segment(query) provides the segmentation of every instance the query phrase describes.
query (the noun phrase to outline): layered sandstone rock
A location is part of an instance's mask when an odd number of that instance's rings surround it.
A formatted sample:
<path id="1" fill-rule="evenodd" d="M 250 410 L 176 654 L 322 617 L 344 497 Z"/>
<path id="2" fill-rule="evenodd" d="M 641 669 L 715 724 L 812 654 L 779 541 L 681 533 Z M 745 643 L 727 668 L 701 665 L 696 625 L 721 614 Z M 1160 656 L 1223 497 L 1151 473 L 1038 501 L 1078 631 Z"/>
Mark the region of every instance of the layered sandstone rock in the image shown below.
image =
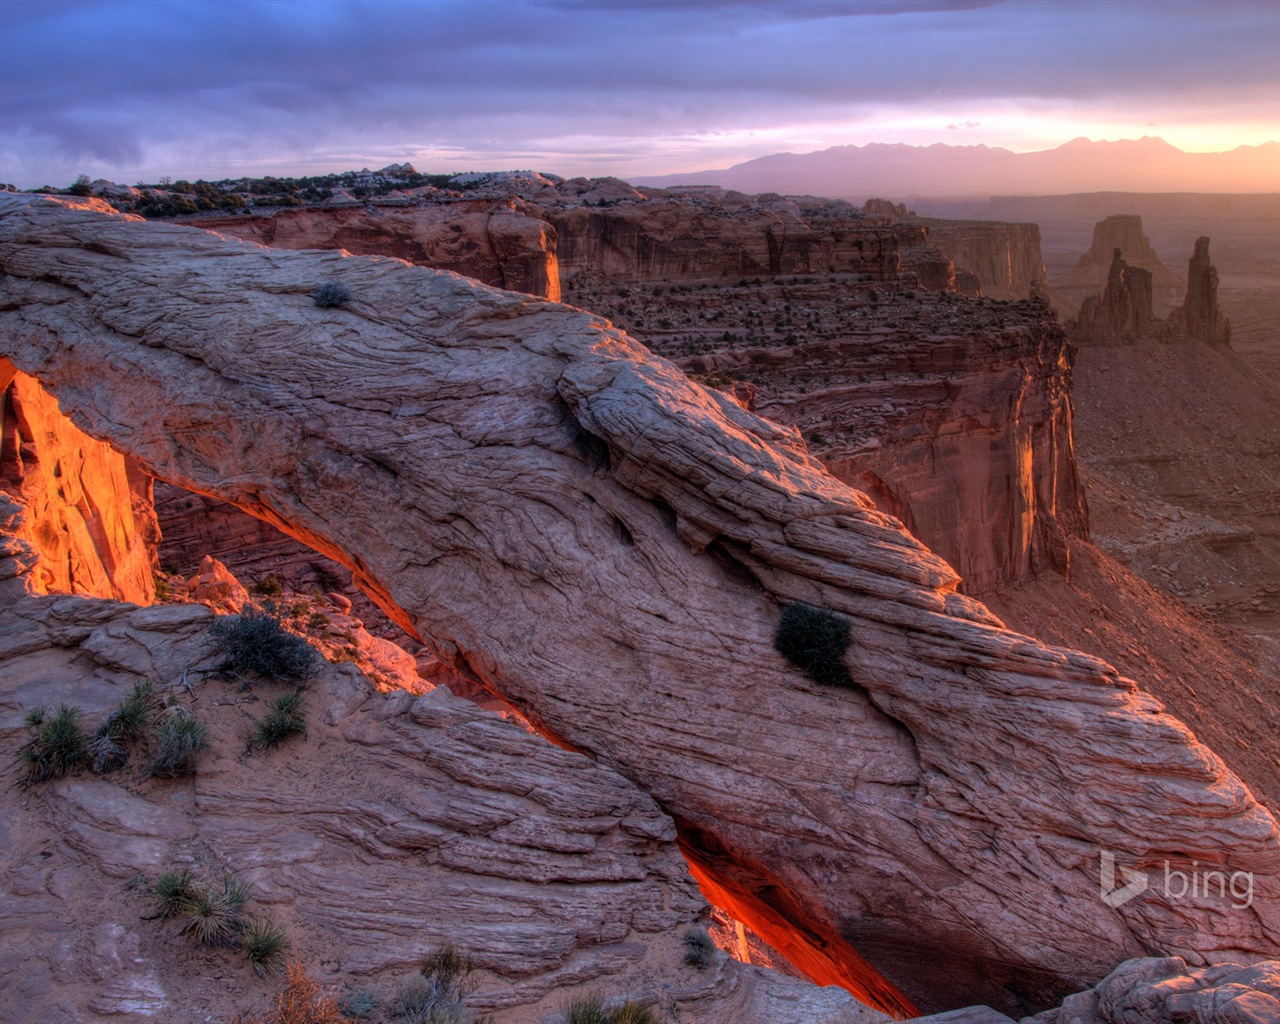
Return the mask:
<path id="1" fill-rule="evenodd" d="M 1100 293 L 1105 287 L 1111 271 L 1115 250 L 1120 249 L 1128 266 L 1151 272 L 1154 299 L 1157 311 L 1166 310 L 1177 303 L 1182 294 L 1184 283 L 1177 274 L 1164 265 L 1143 231 L 1141 217 L 1137 215 L 1118 214 L 1107 217 L 1095 225 L 1091 246 L 1070 272 L 1053 282 L 1054 287 L 1077 304 L 1083 303 L 1088 296 Z"/>
<path id="2" fill-rule="evenodd" d="M 787 274 L 853 274 L 871 281 L 940 290 L 954 288 L 954 271 L 948 258 L 931 246 L 919 225 L 886 223 L 866 218 L 848 203 L 804 197 L 750 196 L 718 189 L 638 191 L 615 179 L 574 179 L 554 185 L 504 178 L 477 183 L 477 199 L 423 199 L 394 207 L 282 210 L 264 216 L 202 217 L 191 222 L 204 228 L 279 248 L 340 248 L 360 254 L 396 256 L 425 266 L 458 272 L 493 285 L 558 300 L 562 281 L 586 274 L 637 282 Z"/>
<path id="3" fill-rule="evenodd" d="M 1155 319 L 1152 310 L 1152 276 L 1150 272 L 1128 265 L 1118 247 L 1114 253 L 1106 287 L 1102 294 L 1085 299 L 1078 317 L 1070 326 L 1072 340 L 1081 345 L 1131 345 L 1155 340 L 1175 344 L 1201 343 L 1216 348 L 1230 347 L 1231 327 L 1218 305 L 1218 275 L 1209 258 L 1209 238 L 1202 237 L 1197 240 L 1189 265 L 1185 297 L 1180 308 L 1174 310 L 1166 320 Z"/>
<path id="4" fill-rule="evenodd" d="M 1073 334 L 1073 341 L 1082 345 L 1107 345 L 1132 344 L 1152 335 L 1155 325 L 1152 301 L 1152 271 L 1129 265 L 1122 257 L 1122 252 L 1118 247 L 1114 253 L 1105 288 L 1102 294 L 1089 296 L 1082 303 Z"/>
<path id="5" fill-rule="evenodd" d="M 1152 948 L 1198 961 L 1270 955 L 1279 940 L 1280 833 L 1240 781 L 1178 721 L 1104 662 L 1007 632 L 978 604 L 955 593 L 956 575 L 893 521 L 822 470 L 792 430 L 748 414 L 729 397 L 705 390 L 598 318 L 388 260 L 266 250 L 36 197 L 0 198 L 0 346 L 86 424 L 162 477 L 219 496 L 280 525 L 351 567 L 370 592 L 457 666 L 504 695 L 548 735 L 622 772 L 669 810 L 704 887 L 812 977 L 841 983 L 899 1011 L 909 1005 L 865 965 L 868 960 L 928 1010 L 983 1002 L 1003 1010 L 1041 1008 Z M 1244 910 L 1151 888 L 1114 906 L 1098 895 L 1100 852 L 1133 871 L 1200 863 L 1257 877 L 1255 900 Z M 773 650 L 782 603 L 822 605 L 848 619 L 853 642 L 841 660 L 852 687 L 815 685 Z M 333 278 L 352 291 L 346 308 L 319 310 L 309 298 L 316 281 Z"/>
<path id="6" fill-rule="evenodd" d="M 6 495 L 13 506 L 4 534 L 27 543 L 34 559 L 24 580 L 32 593 L 73 593 L 148 603 L 154 595 L 153 571 L 159 534 L 151 502 L 151 482 L 134 464 L 107 445 L 84 434 L 59 410 L 58 403 L 33 380 L 0 356 L 0 495 Z"/>
<path id="7" fill-rule="evenodd" d="M 1174 341 L 1198 341 L 1211 347 L 1224 348 L 1230 346 L 1231 325 L 1218 306 L 1218 276 L 1216 268 L 1210 262 L 1209 251 L 1210 239 L 1202 236 L 1196 240 L 1193 254 L 1189 262 L 1185 299 L 1180 309 L 1175 311 L 1169 319 L 1168 330 Z"/>
<path id="8" fill-rule="evenodd" d="M 559 300 L 560 288 L 555 231 L 521 201 L 513 198 L 505 200 L 477 199 L 387 208 L 375 205 L 338 209 L 281 210 L 266 216 L 241 216 L 200 219 L 199 225 L 213 231 L 285 249 L 341 249 L 358 254 L 390 256 L 463 274 L 494 286 Z"/>
<path id="9" fill-rule="evenodd" d="M 968 271 L 977 279 L 981 295 L 1004 300 L 1028 299 L 1034 292 L 1045 293 L 1048 277 L 1041 252 L 1039 227 L 1035 225 L 976 221 L 954 221 L 935 218 L 917 218 L 916 222 L 926 228 L 928 241 L 950 259 L 958 270 Z"/>
<path id="10" fill-rule="evenodd" d="M 270 753 L 246 753 L 245 736 L 276 692 L 254 696 L 208 672 L 221 657 L 206 633 L 214 615 L 200 605 L 148 608 L 75 598 L 26 598 L 0 610 L 0 732 L 9 750 L 26 738 L 21 719 L 34 707 L 65 700 L 81 707 L 91 728 L 144 676 L 206 723 L 211 739 L 192 779 L 138 781 L 138 763 L 108 775 L 83 774 L 0 796 L 5 854 L 0 872 L 0 979 L 7 1021 L 150 1020 L 190 1024 L 263 1008 L 274 985 L 254 977 L 240 951 L 202 951 L 171 922 L 157 921 L 149 886 L 164 871 L 187 866 L 206 878 L 231 873 L 251 888 L 250 912 L 270 916 L 290 937 L 290 953 L 341 990 L 375 989 L 387 1006 L 419 957 L 446 942 L 468 952 L 482 973 L 471 1007 L 497 1011 L 497 1021 L 524 1022 L 558 1009 L 568 993 L 584 986 L 639 999 L 700 1023 L 878 1024 L 885 1016 L 859 1006 L 845 993 L 777 976 L 716 955 L 712 969 L 702 973 L 683 964 L 682 932 L 705 918 L 706 909 L 673 842 L 673 823 L 649 798 L 616 774 L 441 691 L 381 697 L 351 665 L 325 667 L 306 692 L 307 734 Z"/>
<path id="11" fill-rule="evenodd" d="M 725 351 L 685 361 L 695 370 L 752 376 L 766 384 L 756 392 L 753 407 L 771 418 L 801 427 L 831 473 L 870 496 L 881 509 L 895 516 L 959 572 L 967 592 L 975 595 L 1046 570 L 1068 575 L 1071 537 L 1087 537 L 1088 520 L 1084 489 L 1077 476 L 1072 437 L 1071 361 L 1062 329 L 1050 317 L 1030 315 L 1004 328 L 902 329 L 781 349 Z"/>

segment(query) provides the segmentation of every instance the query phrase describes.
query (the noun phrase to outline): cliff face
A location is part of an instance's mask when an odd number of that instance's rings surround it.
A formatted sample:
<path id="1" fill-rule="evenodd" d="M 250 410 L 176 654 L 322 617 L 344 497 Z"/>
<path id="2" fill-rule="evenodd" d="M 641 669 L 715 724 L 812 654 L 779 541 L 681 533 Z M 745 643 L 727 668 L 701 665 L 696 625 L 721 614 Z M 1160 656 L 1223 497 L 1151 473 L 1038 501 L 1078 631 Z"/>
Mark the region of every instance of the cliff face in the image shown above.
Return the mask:
<path id="1" fill-rule="evenodd" d="M 926 229 L 928 241 L 950 259 L 958 270 L 967 271 L 977 277 L 982 295 L 1001 300 L 1026 300 L 1037 290 L 1044 291 L 1048 278 L 1041 252 L 1039 227 L 1034 224 L 945 220 L 933 218 L 919 218 L 914 221 Z"/>
<path id="2" fill-rule="evenodd" d="M 559 301 L 560 288 L 555 231 L 522 201 L 512 198 L 504 200 L 484 199 L 402 207 L 362 206 L 354 208 L 285 210 L 266 216 L 242 216 L 199 219 L 199 227 L 282 249 L 344 249 L 355 254 L 392 256 L 417 264 L 457 272 L 491 285 Z"/>
<path id="3" fill-rule="evenodd" d="M 1069 573 L 1071 537 L 1087 537 L 1085 492 L 1077 476 L 1072 440 L 1071 363 L 1063 330 L 1047 316 L 1020 327 L 952 334 L 901 331 L 764 352 L 722 353 L 689 361 L 691 368 L 751 376 L 764 385 L 755 398 L 757 411 L 803 430 L 833 475 L 864 492 L 957 570 L 967 593 L 979 594 L 1044 570 Z"/>
<path id="4" fill-rule="evenodd" d="M 623 184 L 606 180 L 537 188 L 520 197 L 503 193 L 467 200 L 423 201 L 406 205 L 282 211 L 265 216 L 201 217 L 190 223 L 209 230 L 279 248 L 341 248 L 357 254 L 394 256 L 424 266 L 461 273 L 492 285 L 559 301 L 561 284 L 582 274 L 638 282 L 804 274 L 853 275 L 870 281 L 936 290 L 954 289 L 954 270 L 948 258 L 928 243 L 922 227 L 867 218 L 846 202 L 773 195 L 747 196 L 716 189 L 640 193 Z M 520 184 L 503 181 L 503 189 Z"/>
<path id="5" fill-rule="evenodd" d="M 885 225 L 862 219 L 849 204 L 815 201 L 801 207 L 801 201 L 774 196 L 749 197 L 731 193 L 727 195 L 660 198 L 603 209 L 581 207 L 550 213 L 560 241 L 558 255 L 565 278 L 584 273 L 633 281 L 702 279 L 714 277 L 811 274 L 858 274 L 870 280 L 936 289 L 951 287 L 953 271 L 945 257 L 929 247 L 921 230 L 907 225 Z"/>
<path id="6" fill-rule="evenodd" d="M 601 319 L 388 260 L 262 250 L 186 229 L 151 225 L 35 197 L 0 197 L 0 345 L 94 431 L 142 459 L 158 476 L 226 498 L 352 566 L 367 589 L 457 666 L 507 697 L 544 733 L 618 771 L 669 808 L 693 867 L 764 938 L 816 978 L 839 982 L 901 1012 L 910 1005 L 867 964 L 929 1008 L 976 1003 L 1035 1009 L 1153 948 L 1195 959 L 1263 957 L 1280 943 L 1280 829 L 1239 780 L 1160 705 L 1101 661 L 1006 631 L 981 604 L 957 594 L 951 568 L 807 455 L 794 431 L 745 412 L 732 399 L 702 388 Z M 1098 897 L 1099 851 L 1136 871 L 1205 864 L 1257 878 L 1251 906 L 1234 910 L 1159 887 L 1114 905 Z M 849 626 L 850 643 L 825 666 L 849 686 L 820 685 L 777 654 L 785 604 L 820 605 Z M 317 310 L 309 293 L 323 279 L 338 279 L 354 296 L 346 308 Z"/>
<path id="7" fill-rule="evenodd" d="M 59 409 L 58 402 L 28 375 L 16 371 L 12 363 L 0 356 L 0 498 L 6 499 L 6 525 L 0 526 L 10 545 L 23 544 L 28 571 L 24 576 L 28 590 L 38 594 L 61 592 L 112 598 L 146 604 L 154 597 L 153 571 L 159 534 L 151 502 L 151 482 L 132 462 L 105 444 L 84 434 Z"/>

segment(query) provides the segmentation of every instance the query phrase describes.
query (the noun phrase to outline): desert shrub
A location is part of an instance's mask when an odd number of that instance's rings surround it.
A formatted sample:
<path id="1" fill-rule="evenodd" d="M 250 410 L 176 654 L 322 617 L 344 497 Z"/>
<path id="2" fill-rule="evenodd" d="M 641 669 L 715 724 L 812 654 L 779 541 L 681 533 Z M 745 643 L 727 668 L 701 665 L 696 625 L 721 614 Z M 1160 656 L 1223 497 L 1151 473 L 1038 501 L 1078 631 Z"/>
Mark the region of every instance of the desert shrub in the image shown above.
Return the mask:
<path id="1" fill-rule="evenodd" d="M 202 945 L 215 947 L 230 945 L 242 928 L 241 907 L 225 887 L 219 888 L 200 883 L 194 883 L 191 892 L 182 902 L 179 908 L 179 914 L 183 919 L 181 931 Z"/>
<path id="2" fill-rule="evenodd" d="M 261 977 L 271 973 L 277 973 L 284 969 L 289 944 L 287 936 L 283 929 L 267 919 L 260 917 L 251 917 L 244 921 L 241 936 L 241 943 L 256 974 Z"/>
<path id="3" fill-rule="evenodd" d="M 629 1000 L 610 1010 L 609 1024 L 656 1024 L 652 1009 L 636 1001 Z"/>
<path id="4" fill-rule="evenodd" d="M 150 681 L 138 680 L 132 690 L 113 714 L 113 729 L 120 742 L 132 742 L 142 737 L 152 719 L 154 706 L 154 686 Z"/>
<path id="5" fill-rule="evenodd" d="M 466 999 L 475 990 L 474 967 L 470 959 L 451 945 L 446 944 L 420 959 L 417 972 L 402 984 L 393 1008 L 393 1015 L 404 1019 L 413 1024 L 467 1024 L 474 1019 L 466 1006 Z"/>
<path id="6" fill-rule="evenodd" d="M 276 996 L 274 1009 L 259 1017 L 236 1017 L 236 1024 L 346 1024 L 347 1020 L 339 1009 L 337 1000 L 326 994 L 319 982 L 308 974 L 302 964 L 293 961 L 285 967 L 286 976 L 283 988 Z"/>
<path id="7" fill-rule="evenodd" d="M 338 1000 L 338 1007 L 341 1013 L 348 1017 L 360 1020 L 369 1019 L 379 1007 L 380 1001 L 376 993 L 370 989 L 362 989 L 345 995 Z"/>
<path id="8" fill-rule="evenodd" d="M 295 692 L 280 695 L 273 703 L 271 712 L 257 723 L 253 738 L 252 744 L 260 749 L 273 750 L 288 738 L 306 735 L 305 711 L 302 693 Z"/>
<path id="9" fill-rule="evenodd" d="M 190 869 L 173 869 L 162 874 L 156 882 L 153 890 L 157 903 L 157 914 L 163 918 L 176 917 L 186 902 L 194 896 L 197 888 L 195 877 Z"/>
<path id="10" fill-rule="evenodd" d="M 126 745 L 136 741 L 143 736 L 151 720 L 154 700 L 154 686 L 148 681 L 138 681 L 129 694 L 100 724 L 89 741 L 87 752 L 91 769 L 100 774 L 116 770 L 124 766 L 127 761 Z"/>
<path id="11" fill-rule="evenodd" d="M 88 743 L 88 757 L 91 770 L 97 774 L 105 774 L 123 767 L 127 762 L 127 752 L 111 732 L 109 718 L 95 732 Z"/>
<path id="12" fill-rule="evenodd" d="M 241 910 L 249 898 L 250 892 L 248 885 L 235 877 L 227 874 L 222 881 L 222 894 L 226 902 L 237 911 Z"/>
<path id="13" fill-rule="evenodd" d="M 198 756 L 208 744 L 207 727 L 185 708 L 176 706 L 170 708 L 156 730 L 152 756 L 148 774 L 174 778 L 194 773 Z"/>
<path id="14" fill-rule="evenodd" d="M 690 928 L 684 935 L 684 963 L 700 970 L 706 970 L 712 963 L 715 950 L 715 945 L 707 931 L 702 928 Z"/>
<path id="15" fill-rule="evenodd" d="M 849 622 L 828 610 L 801 603 L 794 603 L 784 606 L 779 626 L 774 639 L 775 648 L 781 655 L 815 681 L 826 685 L 843 686 L 853 685 L 842 659 L 851 642 L 851 631 Z"/>
<path id="16" fill-rule="evenodd" d="M 89 744 L 80 724 L 83 713 L 82 708 L 64 703 L 54 712 L 50 713 L 43 707 L 33 709 L 25 718 L 25 724 L 35 733 L 19 754 L 26 770 L 23 781 L 27 785 L 60 779 L 85 762 L 89 753 Z"/>
<path id="17" fill-rule="evenodd" d="M 337 282 L 330 281 L 323 283 L 316 288 L 313 294 L 313 300 L 316 306 L 323 308 L 335 307 L 344 305 L 351 300 L 351 293 L 345 286 Z"/>
<path id="18" fill-rule="evenodd" d="M 283 584 L 277 573 L 269 572 L 251 586 L 251 592 L 257 595 L 267 597 L 280 597 L 283 593 Z"/>
<path id="19" fill-rule="evenodd" d="M 565 1024 L 655 1024 L 652 1011 L 647 1007 L 637 1002 L 629 1000 L 616 1006 L 607 1006 L 602 996 L 597 992 L 575 997 L 564 1010 Z"/>
<path id="20" fill-rule="evenodd" d="M 317 629 L 326 627 L 329 623 L 329 618 L 321 612 L 312 612 L 307 621 L 307 627 L 310 629 Z"/>
<path id="21" fill-rule="evenodd" d="M 253 674 L 265 679 L 299 682 L 310 676 L 320 662 L 316 650 L 304 639 L 284 629 L 272 607 L 259 611 L 249 610 L 240 615 L 221 618 L 210 627 L 211 634 L 221 645 L 224 657 L 219 670 L 238 675 Z"/>

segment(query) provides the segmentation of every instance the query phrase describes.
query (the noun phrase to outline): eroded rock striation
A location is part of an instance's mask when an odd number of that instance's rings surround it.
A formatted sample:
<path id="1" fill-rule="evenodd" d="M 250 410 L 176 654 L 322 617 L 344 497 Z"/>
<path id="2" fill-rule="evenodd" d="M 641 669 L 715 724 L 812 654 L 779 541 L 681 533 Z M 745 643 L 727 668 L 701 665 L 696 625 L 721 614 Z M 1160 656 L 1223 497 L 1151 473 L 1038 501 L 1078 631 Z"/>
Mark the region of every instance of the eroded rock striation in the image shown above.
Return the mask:
<path id="1" fill-rule="evenodd" d="M 154 595 L 153 575 L 159 532 L 151 501 L 151 481 L 130 460 L 82 432 L 60 412 L 57 402 L 37 382 L 0 356 L 0 533 L 9 549 L 24 548 L 24 588 L 34 593 L 72 593 L 148 603 Z"/>
<path id="2" fill-rule="evenodd" d="M 271 250 L 39 197 L 0 197 L 0 348 L 88 429 L 141 460 L 155 475 L 238 504 L 351 567 L 366 589 L 446 658 L 514 703 L 542 732 L 632 779 L 674 817 L 682 846 L 707 890 L 815 979 L 840 982 L 885 1007 L 907 1009 L 894 984 L 928 1010 L 983 1003 L 1008 1012 L 1042 1008 L 1151 949 L 1203 961 L 1270 956 L 1279 938 L 1280 833 L 1246 787 L 1174 717 L 1104 662 L 1007 632 L 981 605 L 958 594 L 952 569 L 807 454 L 796 432 L 748 413 L 729 397 L 702 388 L 599 318 L 386 259 Z M 783 603 L 816 604 L 848 619 L 852 642 L 839 662 L 853 684 L 839 689 L 812 683 L 773 649 Z M 1247 909 L 1149 887 L 1140 896 L 1111 904 L 1098 895 L 1101 852 L 1132 872 L 1204 864 L 1257 879 Z M 309 298 L 317 280 L 338 279 L 354 296 L 346 307 L 319 310 Z"/>
<path id="3" fill-rule="evenodd" d="M 262 1007 L 272 986 L 254 978 L 240 952 L 200 953 L 173 922 L 157 921 L 148 883 L 181 866 L 215 879 L 228 872 L 250 886 L 252 914 L 265 913 L 290 936 L 291 952 L 347 991 L 373 987 L 388 1003 L 419 957 L 447 942 L 467 951 L 482 973 L 472 1007 L 497 1011 L 499 1021 L 527 1021 L 558 1008 L 566 991 L 585 986 L 679 1010 L 680 1018 L 704 1023 L 876 1024 L 887 1019 L 835 989 L 825 990 L 718 956 L 705 973 L 683 965 L 682 934 L 705 917 L 706 908 L 676 848 L 672 820 L 630 782 L 579 754 L 564 751 L 440 688 L 423 695 L 379 695 L 352 665 L 325 666 L 306 692 L 307 736 L 270 753 L 245 751 L 244 735 L 268 705 L 208 672 L 222 657 L 207 633 L 214 615 L 201 605 L 144 608 L 93 599 L 32 596 L 0 610 L 0 736 L 9 750 L 23 739 L 22 718 L 32 708 L 65 699 L 84 709 L 87 724 L 99 721 L 143 676 L 206 722 L 211 740 L 192 778 L 138 782 L 136 765 L 107 775 L 81 774 L 0 797 L 5 855 L 0 871 L 0 980 L 9 1020 L 152 1020 L 189 1024 Z"/>

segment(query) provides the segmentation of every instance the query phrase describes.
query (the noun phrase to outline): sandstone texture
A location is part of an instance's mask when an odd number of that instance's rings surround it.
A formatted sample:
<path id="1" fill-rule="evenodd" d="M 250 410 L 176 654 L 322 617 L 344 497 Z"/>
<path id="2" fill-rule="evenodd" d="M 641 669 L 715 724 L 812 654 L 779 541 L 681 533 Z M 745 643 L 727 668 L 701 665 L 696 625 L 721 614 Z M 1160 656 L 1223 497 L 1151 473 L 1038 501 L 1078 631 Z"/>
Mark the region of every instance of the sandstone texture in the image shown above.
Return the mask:
<path id="1" fill-rule="evenodd" d="M 353 569 L 364 587 L 448 661 L 512 701 L 540 731 L 630 779 L 669 812 L 703 888 L 816 980 L 836 982 L 897 1013 L 984 1004 L 1006 1013 L 1041 1009 L 1152 949 L 1195 962 L 1264 958 L 1276 949 L 1280 839 L 1275 822 L 1224 764 L 1157 702 L 1100 660 L 1013 634 L 957 588 L 954 571 L 864 498 L 826 473 L 793 430 L 749 414 L 730 397 L 703 388 L 599 318 L 386 259 L 270 250 L 46 199 L 0 196 L 0 347 L 87 428 L 138 459 L 156 476 L 222 498 L 277 524 Z M 848 688 L 814 684 L 773 650 L 782 603 L 821 605 L 849 619 Z M 1132 872 L 1199 863 L 1257 879 L 1248 908 L 1168 893 L 1157 885 L 1113 907 L 1098 894 L 1101 852 Z M 351 304 L 321 311 L 309 299 L 316 282 L 331 278 L 350 288 Z"/>
<path id="2" fill-rule="evenodd" d="M 1181 958 L 1141 958 L 1126 962 L 1091 991 L 1082 992 L 1066 1000 L 1061 1007 L 1030 1019 L 1023 1024 L 1180 1024 L 1269 1024 L 1280 1019 L 1280 962 L 1270 961 L 1248 966 L 1226 963 L 1200 969 L 1189 967 Z"/>
<path id="3" fill-rule="evenodd" d="M 387 1006 L 419 957 L 446 942 L 468 951 L 480 970 L 481 986 L 468 1004 L 510 1022 L 555 1019 L 566 992 L 586 987 L 635 998 L 698 1022 L 874 1024 L 887 1019 L 835 989 L 823 989 L 717 956 L 703 973 L 683 964 L 682 932 L 705 918 L 706 909 L 675 846 L 672 820 L 626 779 L 441 691 L 380 696 L 352 665 L 326 666 L 306 691 L 307 735 L 269 753 L 249 750 L 245 739 L 281 687 L 264 684 L 250 692 L 210 671 L 221 657 L 207 631 L 214 614 L 200 605 L 149 608 L 74 597 L 27 597 L 0 610 L 0 741 L 9 752 L 25 739 L 22 717 L 35 706 L 67 701 L 82 708 L 90 728 L 124 697 L 138 677 L 155 681 L 165 699 L 188 708 L 208 725 L 211 740 L 192 777 L 142 780 L 136 763 L 108 775 L 83 773 L 0 797 L 0 986 L 6 1023 L 57 1024 L 106 1019 L 194 1024 L 264 1007 L 275 983 L 255 977 L 239 950 L 202 949 L 155 914 L 150 886 L 163 871 L 186 867 L 211 878 L 231 874 L 251 887 L 250 911 L 285 927 L 292 951 L 340 992 L 374 989 Z"/>
<path id="4" fill-rule="evenodd" d="M 56 400 L 7 360 L 0 357 L 0 521 L 0 530 L 8 546 L 25 545 L 30 571 L 24 578 L 31 593 L 74 593 L 146 603 L 154 596 L 153 572 L 159 531 L 151 504 L 151 482 L 133 462 L 79 430 L 59 409 Z"/>

